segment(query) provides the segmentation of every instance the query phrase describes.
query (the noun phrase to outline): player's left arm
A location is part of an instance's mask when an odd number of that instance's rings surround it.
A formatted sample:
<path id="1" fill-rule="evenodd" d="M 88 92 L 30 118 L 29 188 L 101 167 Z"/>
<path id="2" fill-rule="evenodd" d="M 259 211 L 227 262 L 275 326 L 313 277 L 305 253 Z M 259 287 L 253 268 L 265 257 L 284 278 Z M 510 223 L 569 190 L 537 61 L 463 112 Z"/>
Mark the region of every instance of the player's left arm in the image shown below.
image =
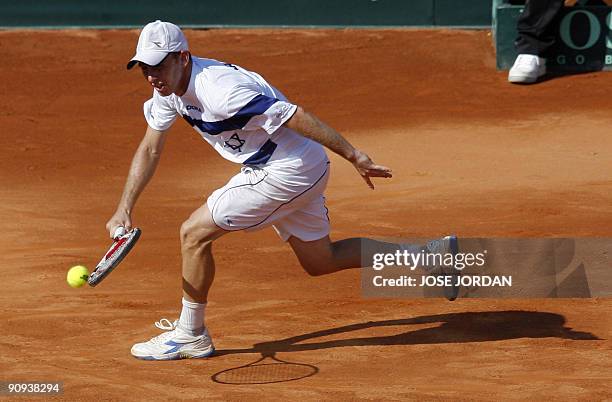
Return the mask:
<path id="1" fill-rule="evenodd" d="M 323 145 L 353 164 L 353 165 L 371 189 L 375 188 L 370 177 L 392 177 L 392 173 L 390 168 L 380 165 L 376 165 L 367 154 L 352 146 L 342 135 L 310 113 L 298 106 L 294 115 L 283 125 Z"/>

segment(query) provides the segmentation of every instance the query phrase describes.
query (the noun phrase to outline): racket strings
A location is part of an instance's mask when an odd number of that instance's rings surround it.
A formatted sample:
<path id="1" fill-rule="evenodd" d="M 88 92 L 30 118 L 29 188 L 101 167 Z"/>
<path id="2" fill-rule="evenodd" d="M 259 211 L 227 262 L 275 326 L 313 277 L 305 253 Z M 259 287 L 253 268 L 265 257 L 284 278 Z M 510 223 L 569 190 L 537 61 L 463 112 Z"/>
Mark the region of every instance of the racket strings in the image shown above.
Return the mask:
<path id="1" fill-rule="evenodd" d="M 292 381 L 297 380 L 311 376 L 318 372 L 317 368 L 310 365 L 299 363 L 294 363 L 279 361 L 266 363 L 262 362 L 258 362 L 244 366 L 226 370 L 216 374 L 213 378 L 214 381 L 229 384 L 260 384 Z"/>

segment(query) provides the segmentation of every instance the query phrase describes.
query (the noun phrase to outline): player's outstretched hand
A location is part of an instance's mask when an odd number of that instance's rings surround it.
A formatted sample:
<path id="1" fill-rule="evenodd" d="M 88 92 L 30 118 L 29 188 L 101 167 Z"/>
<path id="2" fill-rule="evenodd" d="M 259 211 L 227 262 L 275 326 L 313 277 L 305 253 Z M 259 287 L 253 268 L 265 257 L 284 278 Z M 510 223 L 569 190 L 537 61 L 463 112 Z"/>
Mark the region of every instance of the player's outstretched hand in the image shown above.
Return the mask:
<path id="1" fill-rule="evenodd" d="M 388 178 L 392 177 L 392 172 L 390 168 L 380 165 L 375 165 L 368 155 L 356 149 L 354 153 L 354 158 L 352 162 L 354 166 L 367 184 L 371 189 L 375 189 L 370 177 L 383 177 Z"/>
<path id="2" fill-rule="evenodd" d="M 115 234 L 118 227 L 123 227 L 126 231 L 130 231 L 132 228 L 132 224 L 130 215 L 125 211 L 121 210 L 117 210 L 111 219 L 106 223 L 106 228 L 109 232 L 110 237 L 113 238 Z"/>

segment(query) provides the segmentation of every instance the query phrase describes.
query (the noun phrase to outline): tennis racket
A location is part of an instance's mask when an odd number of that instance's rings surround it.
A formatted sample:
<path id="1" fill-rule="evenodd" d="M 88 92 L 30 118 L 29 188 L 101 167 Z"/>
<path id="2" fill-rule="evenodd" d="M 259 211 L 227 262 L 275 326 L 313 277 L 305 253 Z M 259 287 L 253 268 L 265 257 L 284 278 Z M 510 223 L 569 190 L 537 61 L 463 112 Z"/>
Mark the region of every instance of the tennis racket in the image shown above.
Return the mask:
<path id="1" fill-rule="evenodd" d="M 123 227 L 120 227 L 115 230 L 113 243 L 106 253 L 97 265 L 93 272 L 89 276 L 87 281 L 90 286 L 94 287 L 107 277 L 119 264 L 134 246 L 139 238 L 141 233 L 140 228 L 134 228 L 127 233 Z"/>

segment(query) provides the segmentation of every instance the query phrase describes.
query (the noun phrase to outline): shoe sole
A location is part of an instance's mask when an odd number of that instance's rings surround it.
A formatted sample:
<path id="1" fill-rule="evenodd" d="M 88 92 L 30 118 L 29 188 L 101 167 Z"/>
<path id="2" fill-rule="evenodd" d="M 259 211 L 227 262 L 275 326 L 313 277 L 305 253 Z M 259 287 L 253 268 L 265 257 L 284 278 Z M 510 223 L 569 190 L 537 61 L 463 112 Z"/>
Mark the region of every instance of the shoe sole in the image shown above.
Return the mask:
<path id="1" fill-rule="evenodd" d="M 198 352 L 186 350 L 181 351 L 168 354 L 158 355 L 146 355 L 140 356 L 132 354 L 132 356 L 138 359 L 142 360 L 153 361 L 174 360 L 189 359 L 193 359 L 206 358 L 211 356 L 215 353 L 215 349 L 213 346 L 211 349 L 205 352 Z"/>
<path id="2" fill-rule="evenodd" d="M 507 80 L 511 83 L 518 84 L 531 84 L 535 83 L 546 74 L 546 72 L 542 72 L 544 73 L 540 73 L 537 77 L 531 77 L 520 75 L 509 75 Z"/>
<path id="3" fill-rule="evenodd" d="M 521 77 L 508 77 L 508 81 L 511 83 L 518 84 L 530 84 L 534 83 L 538 81 L 539 77 L 535 78 L 528 78 L 520 76 Z"/>

